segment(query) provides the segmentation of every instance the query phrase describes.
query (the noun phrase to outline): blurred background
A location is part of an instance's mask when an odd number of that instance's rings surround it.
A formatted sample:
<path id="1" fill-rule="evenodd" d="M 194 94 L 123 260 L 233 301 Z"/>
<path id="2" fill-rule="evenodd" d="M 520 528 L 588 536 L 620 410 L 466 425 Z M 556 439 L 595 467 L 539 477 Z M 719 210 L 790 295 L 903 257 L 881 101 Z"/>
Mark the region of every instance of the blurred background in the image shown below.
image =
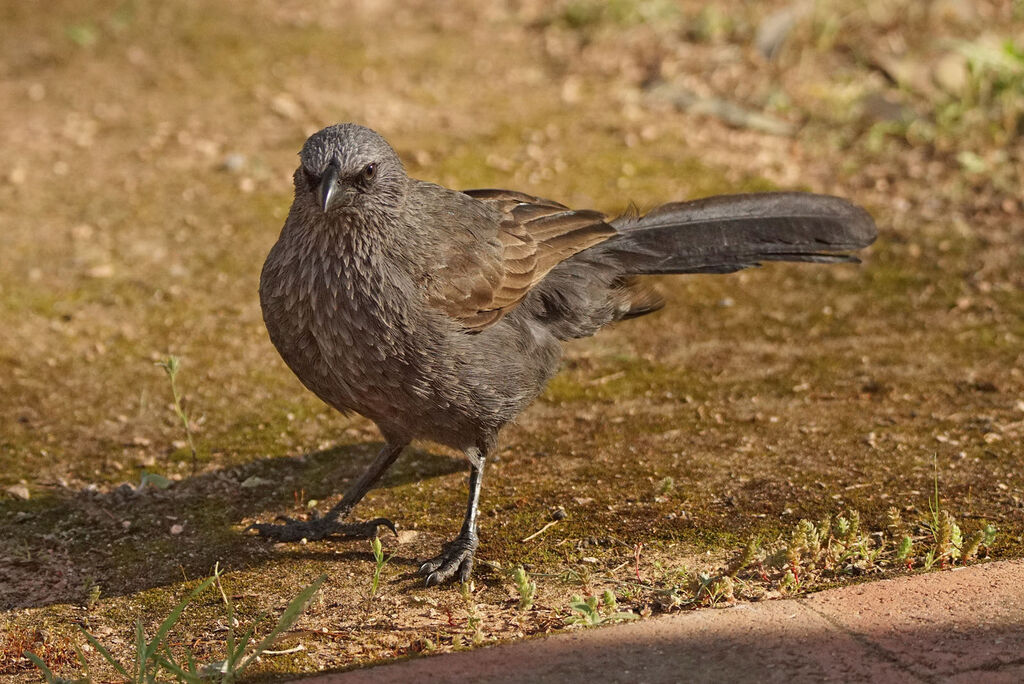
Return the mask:
<path id="1" fill-rule="evenodd" d="M 332 495 L 359 470 L 379 439 L 369 422 L 334 415 L 294 380 L 266 339 L 256 294 L 260 268 L 287 212 L 297 151 L 308 134 L 337 121 L 357 121 L 387 136 L 415 176 L 454 187 L 507 187 L 609 212 L 725 192 L 800 189 L 848 196 L 874 213 L 882 235 L 860 269 L 775 266 L 728 277 L 663 280 L 667 311 L 570 346 L 566 371 L 506 438 L 508 448 L 484 497 L 493 517 L 482 554 L 524 554 L 539 565 L 564 563 L 515 542 L 543 522 L 548 507 L 571 502 L 575 513 L 616 536 L 686 552 L 730 549 L 746 532 L 772 533 L 789 520 L 850 504 L 877 521 L 896 500 L 921 504 L 938 464 L 947 496 L 963 502 L 964 515 L 1001 521 L 1003 556 L 1020 553 L 1024 401 L 1024 4 L 1019 0 L 674 1 L 670 0 L 444 1 L 253 0 L 243 3 L 68 0 L 7 0 L 0 10 L 0 526 L 17 523 L 0 566 L 4 606 L 39 606 L 80 596 L 86 575 L 104 579 L 104 593 L 127 594 L 180 580 L 179 564 L 201 574 L 225 547 L 251 564 L 271 562 L 233 526 Z M 368 504 L 427 533 L 421 553 L 453 530 L 455 517 L 418 518 L 431 510 L 461 510 L 463 467 L 426 444 Z M 114 492 L 134 490 L 144 470 L 179 482 L 175 501 L 129 508 Z M 143 580 L 105 546 L 137 531 L 152 572 Z M 181 357 L 177 386 L 197 452 L 195 463 L 160 360 Z M 583 522 L 569 523 L 566 535 L 591 538 Z M 651 493 L 668 476 L 675 486 Z"/>

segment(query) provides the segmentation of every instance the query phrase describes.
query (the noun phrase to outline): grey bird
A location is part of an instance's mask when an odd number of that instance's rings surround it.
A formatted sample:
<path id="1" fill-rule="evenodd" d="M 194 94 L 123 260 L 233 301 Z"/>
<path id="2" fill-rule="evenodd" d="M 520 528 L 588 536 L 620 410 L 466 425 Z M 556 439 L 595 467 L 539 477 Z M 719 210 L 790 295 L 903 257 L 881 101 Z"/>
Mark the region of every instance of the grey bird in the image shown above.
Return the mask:
<path id="1" fill-rule="evenodd" d="M 728 273 L 769 261 L 838 263 L 858 261 L 847 253 L 867 246 L 877 237 L 874 222 L 864 210 L 838 197 L 792 192 L 735 195 L 664 204 L 642 216 L 633 212 L 614 219 L 594 210 L 573 210 L 556 202 L 514 191 L 493 189 L 457 191 L 409 177 L 393 148 L 373 130 L 347 122 L 314 133 L 303 146 L 294 179 L 295 195 L 286 222 L 263 267 L 260 284 L 262 312 L 271 340 L 291 370 L 311 392 L 342 413 L 356 412 L 375 422 L 387 445 L 329 513 L 309 519 L 252 525 L 262 536 L 279 541 L 315 540 L 335 535 L 371 537 L 381 525 L 396 530 L 390 520 L 346 521 L 353 508 L 413 439 L 429 440 L 462 451 L 470 465 L 469 497 L 461 532 L 440 554 L 420 567 L 428 585 L 470 577 L 478 543 L 477 514 L 484 466 L 495 448 L 499 432 L 536 398 L 559 367 L 563 340 L 590 336 L 610 323 L 655 312 L 664 302 L 643 284 L 643 276 L 661 274 Z"/>

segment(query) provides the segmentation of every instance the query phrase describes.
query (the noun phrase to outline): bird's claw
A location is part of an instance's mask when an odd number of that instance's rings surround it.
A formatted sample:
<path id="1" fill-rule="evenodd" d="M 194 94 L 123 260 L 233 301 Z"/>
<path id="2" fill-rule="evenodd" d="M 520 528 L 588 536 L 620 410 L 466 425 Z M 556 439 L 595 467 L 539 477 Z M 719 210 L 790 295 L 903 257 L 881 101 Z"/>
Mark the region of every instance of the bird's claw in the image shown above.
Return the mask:
<path id="1" fill-rule="evenodd" d="M 284 524 L 255 523 L 247 527 L 245 531 L 254 530 L 261 536 L 279 542 L 296 542 L 304 539 L 308 541 L 320 540 L 330 536 L 339 536 L 351 538 L 372 538 L 377 536 L 378 527 L 388 527 L 397 538 L 397 529 L 393 522 L 385 518 L 378 518 L 363 522 L 340 522 L 327 517 L 314 517 L 306 522 L 279 515 L 278 520 L 284 520 Z"/>
<path id="2" fill-rule="evenodd" d="M 378 527 L 382 526 L 387 528 L 393 533 L 395 537 L 398 537 L 398 532 L 394 523 L 390 520 L 386 518 L 381 517 L 361 523 L 352 523 L 354 527 L 364 526 L 372 531 L 366 537 L 371 537 L 376 536 Z"/>
<path id="3" fill-rule="evenodd" d="M 452 542 L 442 554 L 422 564 L 418 572 L 425 577 L 425 587 L 436 586 L 449 580 L 457 574 L 460 582 L 468 581 L 472 572 L 475 552 L 478 545 L 478 540 L 475 534 L 468 534 L 463 533 Z"/>

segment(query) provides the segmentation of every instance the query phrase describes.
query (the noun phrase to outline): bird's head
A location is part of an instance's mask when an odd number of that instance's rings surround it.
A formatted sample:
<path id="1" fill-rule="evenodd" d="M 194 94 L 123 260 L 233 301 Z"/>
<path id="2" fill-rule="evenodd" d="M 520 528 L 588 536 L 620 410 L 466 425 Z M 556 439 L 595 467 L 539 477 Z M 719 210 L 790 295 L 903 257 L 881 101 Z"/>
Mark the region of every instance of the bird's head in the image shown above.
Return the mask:
<path id="1" fill-rule="evenodd" d="M 365 211 L 389 213 L 401 203 L 408 179 L 403 166 L 396 153 L 382 137 L 371 129 L 353 123 L 343 123 L 324 128 L 308 138 L 299 154 L 301 162 L 295 174 L 296 201 L 310 202 L 325 214 Z"/>

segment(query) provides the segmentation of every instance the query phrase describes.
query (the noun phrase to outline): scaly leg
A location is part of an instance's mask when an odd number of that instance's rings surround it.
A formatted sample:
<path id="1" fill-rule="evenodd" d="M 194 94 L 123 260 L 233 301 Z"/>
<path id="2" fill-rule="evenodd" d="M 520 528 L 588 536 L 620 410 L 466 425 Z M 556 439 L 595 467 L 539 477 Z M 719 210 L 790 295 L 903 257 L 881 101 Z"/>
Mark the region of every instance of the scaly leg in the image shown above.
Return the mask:
<path id="1" fill-rule="evenodd" d="M 397 535 L 397 531 L 394 524 L 386 518 L 378 518 L 363 522 L 344 523 L 338 520 L 345 518 L 389 467 L 393 464 L 408 442 L 394 443 L 388 442 L 363 474 L 348 489 L 340 502 L 331 509 L 323 516 L 304 521 L 283 517 L 285 524 L 256 523 L 246 529 L 255 529 L 261 536 L 281 542 L 292 542 L 304 539 L 312 541 L 335 535 L 358 538 L 371 538 L 376 536 L 378 527 L 385 526 Z"/>
<path id="2" fill-rule="evenodd" d="M 485 456 L 477 449 L 467 450 L 471 466 L 468 503 L 463 526 L 458 536 L 446 548 L 442 554 L 423 564 L 420 569 L 420 573 L 426 576 L 425 584 L 432 587 L 450 579 L 458 572 L 460 582 L 467 582 L 472 572 L 475 551 L 478 545 L 477 525 L 478 507 Z"/>

